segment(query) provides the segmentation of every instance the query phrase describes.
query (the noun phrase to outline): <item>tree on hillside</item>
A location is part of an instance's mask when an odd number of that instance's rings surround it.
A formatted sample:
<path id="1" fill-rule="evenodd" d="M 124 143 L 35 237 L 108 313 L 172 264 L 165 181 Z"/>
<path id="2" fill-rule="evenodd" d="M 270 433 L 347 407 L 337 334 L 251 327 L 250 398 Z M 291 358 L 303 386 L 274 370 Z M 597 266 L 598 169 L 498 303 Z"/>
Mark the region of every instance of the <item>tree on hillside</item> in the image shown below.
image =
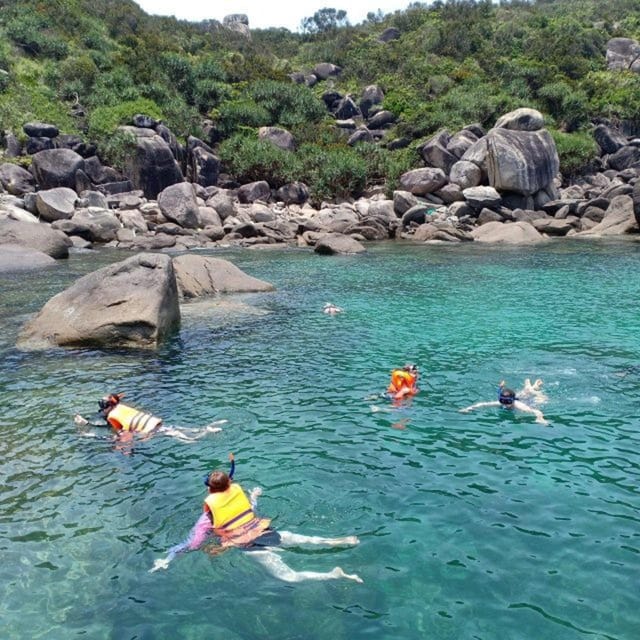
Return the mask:
<path id="1" fill-rule="evenodd" d="M 348 26 L 347 13 L 345 10 L 337 10 L 333 8 L 323 8 L 318 11 L 311 17 L 304 18 L 301 22 L 302 32 L 312 34 L 323 34 L 330 33 L 336 30 L 340 27 Z"/>

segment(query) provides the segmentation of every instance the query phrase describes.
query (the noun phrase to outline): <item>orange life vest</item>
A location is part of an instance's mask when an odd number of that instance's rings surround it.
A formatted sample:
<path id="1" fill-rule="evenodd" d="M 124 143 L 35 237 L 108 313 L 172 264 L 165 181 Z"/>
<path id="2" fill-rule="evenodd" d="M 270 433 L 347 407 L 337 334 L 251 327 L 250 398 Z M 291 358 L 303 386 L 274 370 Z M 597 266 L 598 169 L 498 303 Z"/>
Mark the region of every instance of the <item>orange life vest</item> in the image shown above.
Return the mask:
<path id="1" fill-rule="evenodd" d="M 112 427 L 118 430 L 148 433 L 156 429 L 162 423 L 162 419 L 147 413 L 139 411 L 122 403 L 118 403 L 107 415 L 107 420 Z"/>
<path id="2" fill-rule="evenodd" d="M 226 491 L 212 493 L 207 496 L 205 503 L 212 515 L 214 531 L 221 539 L 223 546 L 247 544 L 261 535 L 270 526 L 270 519 L 258 518 L 255 514 L 247 497 L 240 485 L 232 483 Z"/>
<path id="3" fill-rule="evenodd" d="M 411 390 L 414 394 L 416 390 L 416 376 L 402 369 L 397 369 L 392 371 L 390 384 L 387 390 L 388 393 L 397 393 L 406 388 Z"/>

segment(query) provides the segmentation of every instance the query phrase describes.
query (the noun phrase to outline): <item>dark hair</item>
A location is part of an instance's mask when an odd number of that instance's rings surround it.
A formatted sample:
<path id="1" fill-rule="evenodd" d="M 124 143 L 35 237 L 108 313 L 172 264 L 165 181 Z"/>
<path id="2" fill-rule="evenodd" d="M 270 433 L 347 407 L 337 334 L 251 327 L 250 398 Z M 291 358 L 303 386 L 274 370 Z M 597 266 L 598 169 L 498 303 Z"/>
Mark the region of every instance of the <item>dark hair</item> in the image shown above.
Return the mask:
<path id="1" fill-rule="evenodd" d="M 516 399 L 516 395 L 513 390 L 505 387 L 501 387 L 498 398 L 499 402 L 504 405 L 509 405 L 513 404 Z"/>
<path id="2" fill-rule="evenodd" d="M 209 475 L 207 484 L 210 489 L 214 492 L 220 492 L 225 491 L 229 487 L 230 483 L 230 478 L 225 472 L 221 471 L 214 471 Z"/>

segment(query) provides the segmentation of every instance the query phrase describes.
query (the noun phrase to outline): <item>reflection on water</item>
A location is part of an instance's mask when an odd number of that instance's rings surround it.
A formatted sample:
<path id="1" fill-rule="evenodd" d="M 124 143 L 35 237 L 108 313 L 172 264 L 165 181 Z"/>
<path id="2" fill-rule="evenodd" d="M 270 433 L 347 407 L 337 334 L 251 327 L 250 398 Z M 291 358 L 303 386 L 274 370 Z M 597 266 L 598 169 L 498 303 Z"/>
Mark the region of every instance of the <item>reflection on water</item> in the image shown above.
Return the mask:
<path id="1" fill-rule="evenodd" d="M 181 332 L 157 352 L 48 351 L 24 354 L 13 347 L 19 328 L 46 300 L 82 274 L 123 256 L 113 252 L 76 256 L 47 273 L 0 279 L 1 426 L 0 613 L 2 637 L 181 638 L 434 638 L 632 638 L 640 627 L 635 595 L 640 558 L 637 384 L 640 282 L 627 276 L 637 272 L 640 260 L 629 244 L 560 243 L 516 251 L 469 247 L 378 246 L 359 257 L 322 258 L 303 251 L 227 253 L 240 268 L 275 285 L 277 291 L 184 304 Z M 201 511 L 203 472 L 219 466 L 226 469 L 229 450 L 236 452 L 238 482 L 265 488 L 259 507 L 282 530 L 330 536 L 357 534 L 362 542 L 356 549 L 287 549 L 282 556 L 294 569 L 326 571 L 337 565 L 364 577 L 364 585 L 343 581 L 289 585 L 278 581 L 240 551 L 211 558 L 200 551 L 177 558 L 167 572 L 147 573 L 154 560 L 183 538 Z M 188 443 L 161 434 L 124 445 L 104 428 L 79 429 L 72 421 L 74 413 L 91 414 L 103 393 L 125 391 L 129 403 L 162 416 L 166 424 L 187 429 L 226 419 L 222 432 Z M 544 378 L 550 427 L 537 426 L 530 417 L 489 408 L 462 415 L 457 410 L 479 399 L 492 400 L 501 377 L 518 386 L 525 377 Z M 390 368 L 414 360 L 424 373 L 423 392 L 404 405 L 393 406 L 382 396 Z M 321 312 L 327 299 L 346 309 L 335 318 Z"/>

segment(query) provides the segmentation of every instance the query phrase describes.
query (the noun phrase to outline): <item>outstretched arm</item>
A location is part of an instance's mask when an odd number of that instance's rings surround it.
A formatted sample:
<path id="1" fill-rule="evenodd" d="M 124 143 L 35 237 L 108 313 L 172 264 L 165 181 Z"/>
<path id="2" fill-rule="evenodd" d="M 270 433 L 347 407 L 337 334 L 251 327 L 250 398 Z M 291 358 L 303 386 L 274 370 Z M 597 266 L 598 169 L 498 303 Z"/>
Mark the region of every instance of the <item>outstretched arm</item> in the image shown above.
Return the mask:
<path id="1" fill-rule="evenodd" d="M 514 408 L 527 413 L 533 414 L 536 418 L 536 423 L 544 425 L 548 425 L 548 421 L 544 417 L 543 413 L 538 409 L 531 407 L 523 402 L 516 400 L 514 403 Z"/>
<path id="2" fill-rule="evenodd" d="M 499 406 L 500 403 L 497 401 L 488 401 L 486 402 L 479 402 L 474 404 L 470 406 L 459 410 L 461 412 L 465 413 L 474 410 L 478 408 L 493 406 Z"/>
<path id="3" fill-rule="evenodd" d="M 203 544 L 213 530 L 210 516 L 207 512 L 203 512 L 193 527 L 184 541 L 174 546 L 168 550 L 166 558 L 156 560 L 149 572 L 154 572 L 160 569 L 167 569 L 170 563 L 176 555 L 188 551 L 196 550 Z"/>
<path id="4" fill-rule="evenodd" d="M 79 414 L 74 415 L 74 421 L 76 425 L 83 426 L 89 425 L 95 427 L 108 427 L 110 426 L 104 419 L 100 414 L 98 414 L 100 418 L 103 418 L 101 421 L 89 420 L 85 418 Z"/>

